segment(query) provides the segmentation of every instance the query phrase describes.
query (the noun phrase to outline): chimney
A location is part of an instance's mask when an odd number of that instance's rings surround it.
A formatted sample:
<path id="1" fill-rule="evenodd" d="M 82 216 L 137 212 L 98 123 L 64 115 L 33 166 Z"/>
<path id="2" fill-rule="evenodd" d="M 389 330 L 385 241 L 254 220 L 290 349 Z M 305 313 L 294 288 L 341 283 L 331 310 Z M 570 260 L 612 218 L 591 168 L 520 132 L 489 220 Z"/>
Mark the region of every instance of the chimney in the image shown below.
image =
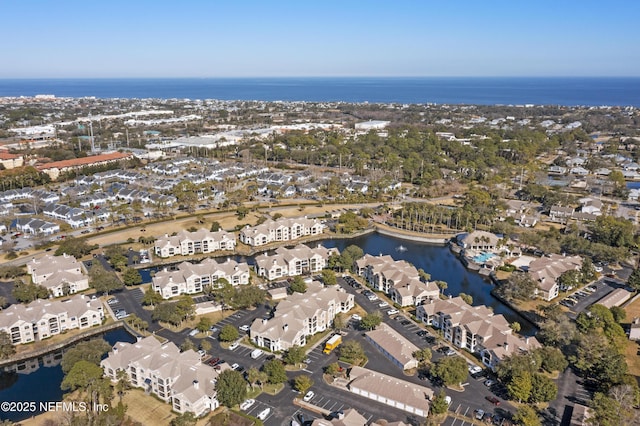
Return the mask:
<path id="1" fill-rule="evenodd" d="M 509 348 L 509 346 L 507 342 L 504 342 L 504 345 L 503 345 L 505 352 L 508 352 Z"/>
<path id="2" fill-rule="evenodd" d="M 119 353 L 118 352 L 118 350 L 117 346 L 115 346 L 112 348 L 112 352 L 115 354 Z"/>
<path id="3" fill-rule="evenodd" d="M 193 385 L 195 389 L 199 389 L 199 382 L 198 380 L 194 380 L 193 383 Z"/>
<path id="4" fill-rule="evenodd" d="M 337 419 L 340 420 L 344 420 L 345 416 L 344 411 L 341 410 L 336 413 L 337 415 Z"/>
<path id="5" fill-rule="evenodd" d="M 262 319 L 262 324 L 264 325 L 269 321 L 265 318 Z"/>
<path id="6" fill-rule="evenodd" d="M 529 339 L 531 338 L 527 337 L 525 339 L 525 345 L 528 346 L 529 346 Z"/>
<path id="7" fill-rule="evenodd" d="M 285 331 L 289 330 L 288 329 L 288 324 L 284 324 L 283 329 Z"/>

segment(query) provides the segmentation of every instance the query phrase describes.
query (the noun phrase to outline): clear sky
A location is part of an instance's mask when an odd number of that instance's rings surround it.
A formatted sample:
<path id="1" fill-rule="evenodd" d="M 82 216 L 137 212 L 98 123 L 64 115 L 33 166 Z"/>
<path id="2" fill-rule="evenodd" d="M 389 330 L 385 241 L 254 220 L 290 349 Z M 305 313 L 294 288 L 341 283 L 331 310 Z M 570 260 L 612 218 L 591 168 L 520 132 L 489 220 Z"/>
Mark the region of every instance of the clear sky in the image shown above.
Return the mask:
<path id="1" fill-rule="evenodd" d="M 386 0 L 169 0 L 0 0 L 0 78 L 151 77 L 251 77 L 306 76 L 640 76 L 640 1 L 634 0 Z"/>

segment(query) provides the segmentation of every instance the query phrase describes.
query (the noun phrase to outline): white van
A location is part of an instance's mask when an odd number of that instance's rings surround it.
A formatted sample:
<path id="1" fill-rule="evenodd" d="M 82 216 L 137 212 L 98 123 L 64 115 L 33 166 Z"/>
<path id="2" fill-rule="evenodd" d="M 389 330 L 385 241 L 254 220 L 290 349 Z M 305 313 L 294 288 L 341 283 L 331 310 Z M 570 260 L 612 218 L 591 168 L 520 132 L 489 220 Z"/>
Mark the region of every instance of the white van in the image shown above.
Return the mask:
<path id="1" fill-rule="evenodd" d="M 263 353 L 263 351 L 259 349 L 256 349 L 251 352 L 251 357 L 252 359 L 256 359 L 260 357 Z"/>
<path id="2" fill-rule="evenodd" d="M 193 329 L 189 334 L 189 336 L 193 337 L 194 336 L 198 334 L 200 332 L 196 329 Z"/>

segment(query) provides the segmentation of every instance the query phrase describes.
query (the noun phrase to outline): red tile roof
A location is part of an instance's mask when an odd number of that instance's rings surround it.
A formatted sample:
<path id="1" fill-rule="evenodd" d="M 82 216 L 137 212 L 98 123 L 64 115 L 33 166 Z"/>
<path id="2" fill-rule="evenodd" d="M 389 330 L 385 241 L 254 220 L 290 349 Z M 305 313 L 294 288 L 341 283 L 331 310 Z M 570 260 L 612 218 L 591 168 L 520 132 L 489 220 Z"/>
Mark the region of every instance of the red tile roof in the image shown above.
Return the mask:
<path id="1" fill-rule="evenodd" d="M 40 170 L 52 169 L 54 168 L 61 169 L 73 167 L 78 167 L 91 165 L 106 162 L 131 158 L 132 154 L 115 152 L 107 154 L 103 154 L 81 158 L 59 161 L 39 165 L 36 167 Z"/>
<path id="2" fill-rule="evenodd" d="M 22 157 L 19 155 L 11 154 L 9 153 L 0 151 L 0 160 L 9 160 L 16 159 Z"/>

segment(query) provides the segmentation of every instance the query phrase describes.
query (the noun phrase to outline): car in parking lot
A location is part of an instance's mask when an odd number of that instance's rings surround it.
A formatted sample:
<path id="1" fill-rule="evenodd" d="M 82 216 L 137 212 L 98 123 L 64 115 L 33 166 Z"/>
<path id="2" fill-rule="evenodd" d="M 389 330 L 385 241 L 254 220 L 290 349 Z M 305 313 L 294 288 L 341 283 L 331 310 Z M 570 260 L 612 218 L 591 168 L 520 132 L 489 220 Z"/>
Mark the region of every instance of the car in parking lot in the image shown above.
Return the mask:
<path id="1" fill-rule="evenodd" d="M 315 395 L 316 394 L 312 391 L 308 391 L 303 398 L 304 401 L 307 402 L 311 401 Z"/>
<path id="2" fill-rule="evenodd" d="M 496 381 L 491 379 L 487 379 L 484 383 L 484 384 L 486 387 L 490 387 L 496 384 L 497 383 Z"/>
<path id="3" fill-rule="evenodd" d="M 392 309 L 387 311 L 387 315 L 395 315 L 399 313 L 400 312 L 396 309 Z"/>
<path id="4" fill-rule="evenodd" d="M 218 357 L 214 357 L 216 358 L 212 358 L 206 361 L 207 364 L 211 366 L 214 366 L 222 362 L 224 362 L 223 360 L 221 361 L 222 360 Z"/>
<path id="5" fill-rule="evenodd" d="M 108 298 L 107 303 L 110 305 L 114 305 L 118 303 L 119 303 L 118 299 L 114 297 L 113 297 L 109 299 Z"/>
<path id="6" fill-rule="evenodd" d="M 480 366 L 474 365 L 469 365 L 468 370 L 471 375 L 476 375 L 482 372 L 483 370 Z"/>
<path id="7" fill-rule="evenodd" d="M 256 417 L 261 420 L 263 421 L 267 418 L 270 413 L 271 409 L 270 408 L 266 408 L 260 412 Z"/>
<path id="8" fill-rule="evenodd" d="M 234 350 L 239 347 L 239 343 L 238 342 L 234 342 L 229 345 L 229 350 Z"/>
<path id="9" fill-rule="evenodd" d="M 205 351 L 201 349 L 197 351 L 199 352 L 198 353 L 200 356 L 202 358 L 206 356 L 206 351 Z"/>
<path id="10" fill-rule="evenodd" d="M 210 332 L 213 333 L 217 332 L 219 330 L 218 327 L 214 326 L 211 326 L 209 329 Z"/>
<path id="11" fill-rule="evenodd" d="M 400 322 L 401 325 L 406 325 L 404 326 L 411 324 L 411 321 L 410 320 L 406 320 L 406 319 Z"/>
<path id="12" fill-rule="evenodd" d="M 480 409 L 478 409 L 474 411 L 476 419 L 481 420 L 483 419 L 485 413 L 484 410 Z"/>
<path id="13" fill-rule="evenodd" d="M 456 355 L 456 351 L 452 350 L 454 349 L 449 348 L 448 350 L 443 353 L 447 356 L 452 356 Z"/>
<path id="14" fill-rule="evenodd" d="M 245 411 L 251 407 L 255 402 L 255 400 L 253 399 L 247 399 L 240 404 L 240 409 L 243 411 Z"/>
<path id="15" fill-rule="evenodd" d="M 231 369 L 233 370 L 237 370 L 240 366 L 238 363 L 234 363 L 231 365 Z"/>
<path id="16" fill-rule="evenodd" d="M 245 324 L 245 325 L 240 326 L 239 329 L 240 331 L 247 332 L 250 330 L 250 326 Z"/>
<path id="17" fill-rule="evenodd" d="M 385 301 L 383 301 L 377 305 L 382 308 L 383 307 L 388 307 L 389 305 L 389 303 Z"/>
<path id="18" fill-rule="evenodd" d="M 372 294 L 368 296 L 367 297 L 369 301 L 373 301 L 378 300 L 378 296 L 374 294 Z"/>
<path id="19" fill-rule="evenodd" d="M 420 337 L 424 337 L 428 335 L 428 332 L 425 330 L 421 330 L 415 333 Z"/>
<path id="20" fill-rule="evenodd" d="M 491 395 L 486 397 L 487 401 L 488 401 L 494 405 L 498 406 L 500 404 L 500 400 L 496 397 Z"/>
<path id="21" fill-rule="evenodd" d="M 357 314 L 353 314 L 351 318 L 357 321 L 359 321 L 363 318 L 361 316 Z"/>

